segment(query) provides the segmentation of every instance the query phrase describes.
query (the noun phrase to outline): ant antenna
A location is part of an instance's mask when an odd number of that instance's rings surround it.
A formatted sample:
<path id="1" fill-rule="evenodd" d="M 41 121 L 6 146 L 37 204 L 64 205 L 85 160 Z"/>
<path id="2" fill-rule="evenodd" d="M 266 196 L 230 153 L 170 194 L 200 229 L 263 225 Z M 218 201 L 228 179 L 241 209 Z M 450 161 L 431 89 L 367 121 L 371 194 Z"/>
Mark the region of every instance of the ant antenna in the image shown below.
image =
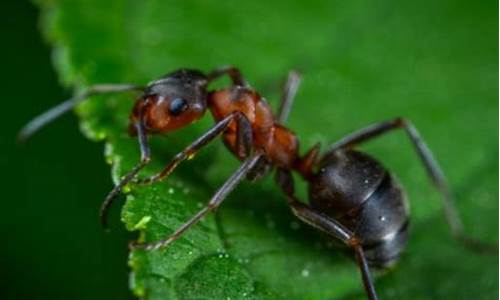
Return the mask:
<path id="1" fill-rule="evenodd" d="M 134 90 L 142 91 L 145 87 L 129 84 L 102 84 L 89 87 L 86 91 L 79 95 L 74 96 L 43 113 L 33 119 L 24 126 L 20 131 L 17 137 L 18 142 L 23 142 L 30 138 L 31 136 L 49 123 L 53 121 L 73 108 L 78 104 L 82 102 L 91 96 L 96 95 L 110 93 L 116 93 Z"/>

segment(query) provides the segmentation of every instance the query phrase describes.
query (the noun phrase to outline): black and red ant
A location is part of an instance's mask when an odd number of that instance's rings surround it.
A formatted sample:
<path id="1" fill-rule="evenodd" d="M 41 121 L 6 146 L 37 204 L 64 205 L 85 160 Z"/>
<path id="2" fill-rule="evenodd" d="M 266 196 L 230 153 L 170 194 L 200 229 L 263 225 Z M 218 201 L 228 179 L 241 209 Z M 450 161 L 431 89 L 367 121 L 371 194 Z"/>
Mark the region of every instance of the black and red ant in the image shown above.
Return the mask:
<path id="1" fill-rule="evenodd" d="M 152 250 L 167 246 L 208 213 L 218 207 L 233 189 L 244 179 L 254 180 L 265 175 L 276 167 L 276 182 L 285 194 L 292 211 L 299 219 L 341 241 L 353 251 L 361 272 L 364 287 L 370 300 L 377 299 L 376 293 L 368 266 L 387 268 L 397 261 L 407 242 L 409 225 L 408 203 L 400 186 L 395 179 L 378 161 L 368 155 L 352 149 L 360 144 L 397 129 L 403 129 L 413 145 L 433 184 L 442 195 L 446 219 L 455 238 L 477 250 L 488 246 L 464 235 L 462 222 L 457 213 L 452 194 L 442 171 L 416 129 L 409 120 L 398 118 L 368 126 L 345 137 L 330 146 L 320 158 L 318 144 L 303 155 L 299 155 L 299 143 L 295 134 L 284 126 L 301 79 L 297 72 L 290 72 L 284 89 L 278 114 L 274 115 L 270 107 L 262 97 L 248 85 L 238 69 L 231 67 L 223 67 L 206 74 L 197 70 L 181 69 L 166 75 L 144 86 L 120 84 L 94 85 L 82 94 L 66 101 L 34 119 L 21 130 L 19 138 L 24 140 L 45 125 L 55 119 L 92 95 L 130 91 L 142 91 L 135 104 L 130 119 L 129 134 L 138 137 L 142 159 L 116 186 L 108 195 L 101 207 L 100 214 L 102 225 L 106 227 L 108 208 L 124 186 L 130 182 L 138 184 L 150 184 L 164 179 L 183 161 L 195 155 L 197 151 L 221 135 L 226 146 L 242 163 L 210 200 L 207 205 L 165 239 L 152 243 L 140 244 L 134 243 L 131 247 Z M 150 149 L 148 143 L 148 135 L 173 131 L 192 123 L 203 116 L 208 107 L 217 124 L 172 159 L 162 171 L 148 178 L 138 179 L 134 177 L 150 162 Z M 292 171 L 297 172 L 309 185 L 309 204 L 300 201 L 295 197 Z M 232 87 L 211 91 L 207 91 L 208 84 L 224 75 L 228 75 L 232 82 Z"/>

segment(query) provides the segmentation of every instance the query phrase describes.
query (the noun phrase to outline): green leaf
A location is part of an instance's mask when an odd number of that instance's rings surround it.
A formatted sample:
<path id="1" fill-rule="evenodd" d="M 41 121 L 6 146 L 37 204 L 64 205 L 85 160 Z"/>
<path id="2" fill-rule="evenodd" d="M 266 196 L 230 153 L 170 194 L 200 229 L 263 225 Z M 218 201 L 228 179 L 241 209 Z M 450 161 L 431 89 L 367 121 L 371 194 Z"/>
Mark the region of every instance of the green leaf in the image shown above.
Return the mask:
<path id="1" fill-rule="evenodd" d="M 498 237 L 498 91 L 497 4 L 492 1 L 322 1 L 195 1 L 39 0 L 44 32 L 54 47 L 54 61 L 64 84 L 80 90 L 94 83 L 111 82 L 145 83 L 178 67 L 193 67 L 207 71 L 219 65 L 232 64 L 240 67 L 249 80 L 274 105 L 278 104 L 280 84 L 289 68 L 299 68 L 305 76 L 288 124 L 300 137 L 303 150 L 320 141 L 324 147 L 348 133 L 373 122 L 403 115 L 415 123 L 441 163 L 457 196 L 459 209 L 470 235 L 493 242 Z M 130 256 L 131 288 L 136 295 L 153 299 L 364 299 L 358 271 L 349 257 L 331 246 L 327 238 L 297 221 L 290 213 L 284 198 L 269 178 L 256 184 L 243 183 L 225 202 L 216 215 L 208 216 L 167 249 L 149 252 L 133 251 Z M 429 183 L 406 137 L 401 133 L 395 133 L 362 148 L 382 160 L 402 181 L 412 202 L 412 232 L 408 248 L 397 267 L 386 274 L 376 274 L 376 285 L 381 299 L 491 299 L 498 295 L 498 257 L 480 256 L 462 248 L 450 235 L 442 215 L 439 196 Z M 202 206 L 238 165 L 219 141 L 203 150 L 197 158 L 182 165 L 166 182 L 146 187 L 131 186 L 121 218 L 129 230 L 140 230 L 140 241 L 156 241 L 169 234 Z M 95 97 L 78 108 L 82 130 L 91 139 L 105 141 L 107 162 L 111 163 L 114 182 L 138 162 L 139 154 L 136 141 L 126 135 L 128 117 L 135 95 Z M 208 115 L 203 121 L 174 134 L 152 138 L 153 164 L 142 175 L 151 174 L 158 170 L 177 152 L 210 126 L 211 119 Z M 303 183 L 300 194 L 305 197 Z"/>

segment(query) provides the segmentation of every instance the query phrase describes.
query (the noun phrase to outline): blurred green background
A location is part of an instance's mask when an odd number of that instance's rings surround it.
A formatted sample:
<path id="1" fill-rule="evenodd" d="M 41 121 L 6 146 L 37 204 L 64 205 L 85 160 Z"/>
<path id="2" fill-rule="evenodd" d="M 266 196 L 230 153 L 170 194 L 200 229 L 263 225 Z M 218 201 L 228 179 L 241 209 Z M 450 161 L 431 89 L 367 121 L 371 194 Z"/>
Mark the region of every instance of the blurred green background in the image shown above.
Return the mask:
<path id="1" fill-rule="evenodd" d="M 324 15 L 315 15 L 308 10 L 312 5 L 316 14 L 320 10 L 314 2 L 285 7 L 261 13 L 258 5 L 248 1 L 240 12 L 225 19 L 210 17 L 221 15 L 221 10 L 203 0 L 196 10 L 190 10 L 190 4 L 154 9 L 159 2 L 147 1 L 151 6 L 135 12 L 149 22 L 144 35 L 134 37 L 134 60 L 130 61 L 132 77 L 145 80 L 181 65 L 198 66 L 206 69 L 223 63 L 233 63 L 245 70 L 253 83 L 272 99 L 277 98 L 276 85 L 289 67 L 298 67 L 306 73 L 299 101 L 292 112 L 290 123 L 308 147 L 319 140 L 325 144 L 352 130 L 374 121 L 399 115 L 410 116 L 426 138 L 442 164 L 458 197 L 460 212 L 464 217 L 468 232 L 484 239 L 495 240 L 498 224 L 498 55 L 498 4 L 493 1 L 434 1 L 399 3 L 337 2 L 338 10 L 324 10 Z M 69 91 L 62 91 L 51 65 L 50 48 L 41 40 L 37 25 L 37 9 L 25 1 L 3 1 L 2 6 L 3 60 L 2 77 L 4 112 L 1 134 L 3 180 L 0 216 L 0 233 L 4 239 L 0 252 L 0 299 L 124 299 L 131 296 L 128 290 L 126 240 L 133 238 L 121 229 L 115 208 L 112 234 L 103 234 L 97 221 L 98 206 L 111 185 L 108 167 L 104 164 L 101 144 L 89 142 L 79 133 L 76 118 L 70 115 L 55 123 L 24 145 L 13 144 L 17 130 L 30 118 L 69 95 Z M 486 295 L 495 294 L 498 260 L 473 257 L 450 240 L 439 211 L 440 205 L 403 137 L 399 135 L 367 147 L 397 172 L 408 189 L 416 222 L 409 249 L 399 269 L 376 282 L 385 295 L 412 294 L 442 299 L 450 291 L 467 299 L 480 295 L 482 286 Z M 90 64 L 97 55 L 119 52 L 111 42 L 96 50 L 90 42 L 75 50 L 82 65 L 94 81 L 103 73 L 108 81 L 125 75 L 120 68 Z M 65 21 L 86 24 L 87 19 L 71 19 L 71 13 L 94 17 L 106 24 L 108 10 L 102 8 L 95 16 L 77 8 L 70 2 L 65 2 L 69 12 Z M 235 195 L 271 195 L 280 204 L 279 194 L 265 186 L 260 193 L 247 186 Z M 159 36 L 155 22 L 166 22 L 165 33 L 180 27 L 180 33 Z M 229 219 L 243 214 L 232 201 L 226 205 L 238 213 L 232 215 L 226 209 L 228 227 L 234 226 Z M 321 100 L 328 109 L 311 106 L 307 99 Z M 283 273 L 272 271 L 275 282 L 269 283 L 280 286 Z M 231 43 L 232 55 L 226 62 L 224 45 Z M 296 22 L 280 20 L 281 14 L 298 17 Z M 218 41 L 192 47 L 192 40 L 205 41 Z M 206 20 L 207 28 L 199 27 L 193 20 Z M 310 29 L 334 33 L 326 38 Z M 254 30 L 267 40 L 252 40 Z M 205 29 L 224 33 L 207 37 Z M 296 37 L 296 46 L 289 46 L 290 36 Z M 188 28 L 193 35 L 188 38 L 181 33 Z M 305 291 L 304 285 L 295 285 L 299 293 Z M 253 24 L 253 15 L 263 19 Z M 282 204 L 278 210 L 286 214 L 286 208 Z M 220 181 L 226 174 L 212 176 Z M 465 292 L 457 290 L 457 285 L 467 288 Z M 255 43 L 266 47 L 251 49 Z M 167 51 L 159 46 L 170 43 Z M 233 4 L 227 11 L 237 11 Z M 426 285 L 430 291 L 421 292 Z"/>
<path id="2" fill-rule="evenodd" d="M 97 214 L 99 205 L 112 183 L 109 174 L 109 168 L 104 164 L 102 145 L 88 141 L 80 134 L 76 117 L 71 113 L 23 145 L 17 145 L 15 141 L 16 133 L 25 122 L 51 105 L 59 102 L 70 93 L 62 91 L 52 66 L 50 48 L 42 40 L 38 26 L 38 9 L 28 1 L 1 1 L 0 18 L 3 43 L 1 48 L 2 66 L 1 77 L 3 112 L 0 140 L 1 150 L 0 167 L 2 171 L 0 224 L 0 299 L 126 299 L 131 297 L 128 287 L 127 249 L 126 242 L 129 238 L 117 221 L 116 209 L 112 234 L 105 234 L 100 227 Z"/>

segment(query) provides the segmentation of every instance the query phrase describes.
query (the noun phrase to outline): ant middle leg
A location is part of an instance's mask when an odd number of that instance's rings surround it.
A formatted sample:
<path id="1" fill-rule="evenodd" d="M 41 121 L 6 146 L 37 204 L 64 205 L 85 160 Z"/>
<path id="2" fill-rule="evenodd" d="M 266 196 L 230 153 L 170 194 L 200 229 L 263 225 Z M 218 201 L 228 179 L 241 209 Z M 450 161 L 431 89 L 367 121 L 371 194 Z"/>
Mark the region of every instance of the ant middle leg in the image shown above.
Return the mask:
<path id="1" fill-rule="evenodd" d="M 340 240 L 349 247 L 354 250 L 355 258 L 361 273 L 364 288 L 369 300 L 378 300 L 369 268 L 361 243 L 354 233 L 345 227 L 340 223 L 334 219 L 318 211 L 306 204 L 298 200 L 294 195 L 294 184 L 290 171 L 282 169 L 277 170 L 275 179 L 277 183 L 287 196 L 288 202 L 295 216 L 304 222 L 315 228 L 320 230 L 331 236 Z"/>
<path id="2" fill-rule="evenodd" d="M 498 253 L 498 246 L 487 244 L 466 235 L 464 231 L 464 227 L 455 205 L 455 200 L 444 174 L 441 168 L 435 159 L 431 151 L 420 135 L 417 129 L 409 120 L 402 118 L 397 118 L 392 120 L 377 123 L 357 131 L 343 138 L 332 145 L 329 149 L 331 151 L 342 149 L 350 148 L 370 140 L 378 137 L 395 129 L 404 129 L 406 133 L 413 145 L 433 184 L 442 196 L 445 216 L 454 237 L 468 247 L 476 251 Z"/>
<path id="3" fill-rule="evenodd" d="M 185 160 L 193 157 L 198 151 L 216 138 L 216 137 L 225 132 L 231 123 L 236 120 L 239 124 L 245 121 L 237 121 L 240 119 L 247 119 L 241 112 L 236 112 L 229 115 L 220 121 L 208 131 L 201 136 L 185 149 L 176 155 L 174 157 L 161 171 L 149 177 L 135 180 L 132 182 L 139 184 L 151 184 L 162 180 L 169 176 L 179 164 Z M 242 126 L 236 126 L 242 131 L 247 130 L 244 132 L 239 132 L 236 139 L 242 143 L 238 145 L 238 152 L 245 153 L 245 158 L 250 153 L 252 144 L 251 135 L 251 131 L 249 136 L 247 131 L 252 129 L 250 127 Z"/>
<path id="4" fill-rule="evenodd" d="M 263 154 L 255 154 L 245 160 L 235 173 L 232 174 L 213 196 L 206 206 L 198 212 L 190 219 L 182 225 L 170 235 L 166 238 L 157 242 L 141 244 L 134 243 L 130 244 L 130 248 L 138 248 L 148 250 L 153 250 L 167 246 L 181 236 L 187 230 L 192 226 L 199 222 L 207 213 L 214 210 L 226 199 L 229 194 L 246 176 L 259 160 Z"/>
<path id="5" fill-rule="evenodd" d="M 91 86 L 83 93 L 72 97 L 36 117 L 26 124 L 21 130 L 18 135 L 18 140 L 22 142 L 28 139 L 35 133 L 48 124 L 72 109 L 78 104 L 86 100 L 91 96 L 96 95 L 112 93 L 117 93 L 136 90 L 137 91 L 143 91 L 145 87 L 132 84 L 100 84 Z"/>
<path id="6" fill-rule="evenodd" d="M 277 115 L 277 122 L 283 126 L 287 120 L 292 107 L 295 96 L 300 85 L 301 78 L 300 73 L 294 70 L 288 72 L 288 77 L 283 89 Z"/>

